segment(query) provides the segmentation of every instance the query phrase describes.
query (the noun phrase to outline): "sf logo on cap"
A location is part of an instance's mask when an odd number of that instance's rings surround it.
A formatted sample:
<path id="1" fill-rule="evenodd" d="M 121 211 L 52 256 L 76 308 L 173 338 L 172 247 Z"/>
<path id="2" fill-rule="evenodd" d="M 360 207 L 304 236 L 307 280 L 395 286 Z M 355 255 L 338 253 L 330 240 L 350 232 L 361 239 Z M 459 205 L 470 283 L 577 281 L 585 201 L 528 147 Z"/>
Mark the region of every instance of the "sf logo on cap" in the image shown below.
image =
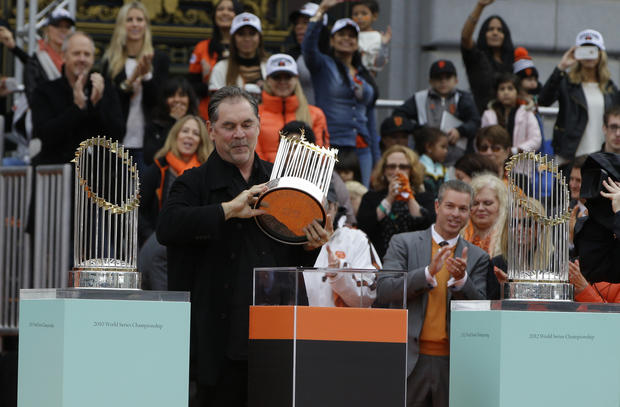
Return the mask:
<path id="1" fill-rule="evenodd" d="M 401 126 L 403 122 L 403 118 L 399 116 L 394 116 L 393 119 L 394 122 L 397 127 L 399 127 Z"/>
<path id="2" fill-rule="evenodd" d="M 445 61 L 441 60 L 443 61 L 439 61 L 438 64 L 439 68 L 443 69 L 444 68 L 446 64 Z"/>

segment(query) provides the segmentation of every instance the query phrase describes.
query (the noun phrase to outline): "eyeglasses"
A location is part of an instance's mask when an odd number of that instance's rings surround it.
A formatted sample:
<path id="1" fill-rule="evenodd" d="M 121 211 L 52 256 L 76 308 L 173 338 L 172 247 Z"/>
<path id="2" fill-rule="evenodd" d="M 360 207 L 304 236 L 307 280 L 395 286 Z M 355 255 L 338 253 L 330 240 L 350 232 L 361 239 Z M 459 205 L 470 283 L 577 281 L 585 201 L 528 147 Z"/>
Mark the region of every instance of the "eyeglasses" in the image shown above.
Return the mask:
<path id="1" fill-rule="evenodd" d="M 610 124 L 612 125 L 606 126 L 607 130 L 611 131 L 613 133 L 617 133 L 619 129 L 620 131 L 620 126 L 615 124 Z"/>
<path id="2" fill-rule="evenodd" d="M 411 169 L 411 165 L 409 164 L 386 164 L 385 167 L 386 170 L 395 170 L 397 169 L 405 171 Z"/>
<path id="3" fill-rule="evenodd" d="M 490 148 L 492 152 L 498 152 L 504 149 L 504 147 L 500 145 L 496 144 L 492 145 L 487 144 L 483 144 L 478 147 L 478 151 L 481 152 L 487 152 Z"/>

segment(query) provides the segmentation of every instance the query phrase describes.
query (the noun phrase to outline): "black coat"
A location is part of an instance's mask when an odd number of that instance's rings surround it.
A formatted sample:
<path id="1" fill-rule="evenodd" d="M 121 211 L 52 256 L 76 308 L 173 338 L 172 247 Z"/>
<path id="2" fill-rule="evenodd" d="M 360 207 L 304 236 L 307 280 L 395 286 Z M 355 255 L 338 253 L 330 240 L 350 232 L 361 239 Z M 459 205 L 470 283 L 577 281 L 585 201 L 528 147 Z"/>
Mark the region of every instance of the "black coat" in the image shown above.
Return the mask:
<path id="1" fill-rule="evenodd" d="M 566 72 L 559 70 L 557 66 L 539 93 L 538 102 L 540 106 L 549 106 L 557 100 L 559 104 L 559 110 L 554 129 L 552 146 L 556 154 L 566 159 L 573 159 L 588 122 L 588 109 L 586 99 L 581 84 L 571 83 Z M 604 94 L 605 111 L 618 102 L 617 89 L 611 80 L 607 84 Z"/>
<path id="2" fill-rule="evenodd" d="M 86 109 L 82 110 L 74 103 L 73 90 L 64 75 L 53 81 L 41 83 L 34 91 L 31 105 L 33 125 L 33 136 L 42 140 L 42 147 L 40 152 L 33 160 L 33 164 L 63 164 L 71 161 L 80 142 L 92 137 L 103 136 L 117 140 L 122 139 L 125 133 L 125 122 L 121 116 L 118 97 L 110 82 L 105 80 L 103 97 L 94 107 L 89 100 Z"/>
<path id="3" fill-rule="evenodd" d="M 271 239 L 259 229 L 254 219 L 225 219 L 221 203 L 231 200 L 244 190 L 254 185 L 268 181 L 273 164 L 260 160 L 255 153 L 252 174 L 247 184 L 237 167 L 225 161 L 214 151 L 202 166 L 184 172 L 174 183 L 159 218 L 157 233 L 158 240 L 168 247 L 168 278 L 169 290 L 190 290 L 192 300 L 192 359 L 199 384 L 216 384 L 224 358 L 239 359 L 247 358 L 249 307 L 252 297 L 253 268 L 312 265 L 319 251 L 306 252 L 302 247 L 285 245 Z"/>
<path id="4" fill-rule="evenodd" d="M 575 234 L 575 247 L 579 258 L 581 271 L 584 276 L 590 283 L 601 282 L 620 283 L 620 211 L 615 213 L 612 225 L 603 225 L 590 217 L 585 221 L 582 228 Z"/>
<path id="5" fill-rule="evenodd" d="M 151 119 L 151 115 L 160 98 L 159 90 L 166 80 L 168 76 L 170 62 L 167 54 L 157 50 L 154 53 L 152 63 L 152 78 L 147 81 L 142 81 L 142 106 L 145 119 L 145 126 Z M 121 91 L 120 86 L 127 78 L 124 67 L 115 77 L 111 79 L 118 93 L 121 107 L 122 116 L 126 123 L 128 116 L 132 93 Z M 102 72 L 108 77 L 108 61 L 104 60 L 102 67 Z"/>
<path id="6" fill-rule="evenodd" d="M 387 195 L 387 189 L 379 191 L 368 191 L 362 198 L 357 216 L 358 227 L 368 235 L 378 254 L 382 259 L 386 252 L 388 245 L 384 242 L 382 230 L 387 227 L 391 221 L 387 216 L 380 221 L 377 220 L 376 208 Z M 429 192 L 415 193 L 416 199 L 422 210 L 422 216 L 416 218 L 409 216 L 408 222 L 409 228 L 400 232 L 408 232 L 426 229 L 435 221 L 434 198 Z"/>
<path id="7" fill-rule="evenodd" d="M 141 178 L 140 191 L 139 221 L 138 226 L 138 235 L 140 246 L 154 233 L 157 224 L 157 220 L 160 212 L 167 199 L 166 193 L 169 189 L 170 185 L 175 179 L 169 170 L 169 166 L 165 157 L 161 157 L 148 167 Z"/>

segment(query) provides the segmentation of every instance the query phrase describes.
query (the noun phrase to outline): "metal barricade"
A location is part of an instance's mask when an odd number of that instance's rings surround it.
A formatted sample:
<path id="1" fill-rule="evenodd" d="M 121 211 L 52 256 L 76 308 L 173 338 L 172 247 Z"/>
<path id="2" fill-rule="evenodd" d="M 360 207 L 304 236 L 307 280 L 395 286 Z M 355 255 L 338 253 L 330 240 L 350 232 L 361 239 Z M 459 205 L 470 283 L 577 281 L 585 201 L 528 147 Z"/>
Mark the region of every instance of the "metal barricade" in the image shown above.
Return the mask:
<path id="1" fill-rule="evenodd" d="M 37 166 L 36 171 L 36 177 L 35 214 L 33 276 L 32 288 L 61 288 L 66 287 L 70 265 L 71 243 L 70 234 L 72 222 L 71 215 L 71 191 L 72 169 L 71 164 Z"/>
<path id="2" fill-rule="evenodd" d="M 2 222 L 0 229 L 0 335 L 11 334 L 16 334 L 18 326 L 18 310 L 19 288 L 29 287 L 31 283 L 30 246 L 30 237 L 26 232 L 32 187 L 32 168 L 28 166 L 18 166 L 14 167 L 0 167 L 0 218 Z"/>

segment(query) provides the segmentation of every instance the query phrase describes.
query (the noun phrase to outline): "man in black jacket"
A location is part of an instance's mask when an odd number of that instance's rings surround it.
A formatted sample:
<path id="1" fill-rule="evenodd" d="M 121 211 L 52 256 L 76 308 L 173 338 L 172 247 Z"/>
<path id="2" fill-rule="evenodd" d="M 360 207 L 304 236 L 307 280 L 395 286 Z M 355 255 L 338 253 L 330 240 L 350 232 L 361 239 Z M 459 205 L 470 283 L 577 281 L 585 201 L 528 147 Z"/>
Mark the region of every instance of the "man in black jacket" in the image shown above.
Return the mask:
<path id="1" fill-rule="evenodd" d="M 117 140 L 125 134 L 125 124 L 122 119 L 118 98 L 110 83 L 99 74 L 90 72 L 93 65 L 95 48 L 92 40 L 87 34 L 78 31 L 69 35 L 63 45 L 63 73 L 61 77 L 53 81 L 43 83 L 35 89 L 32 99 L 33 135 L 42 141 L 41 151 L 33 160 L 33 164 L 59 164 L 71 161 L 80 142 L 91 137 L 106 136 Z"/>
<path id="2" fill-rule="evenodd" d="M 305 250 L 298 246 L 285 245 L 269 238 L 259 229 L 253 217 L 264 212 L 253 208 L 257 195 L 266 190 L 265 182 L 269 180 L 272 164 L 259 159 L 254 150 L 260 129 L 257 102 L 246 92 L 236 87 L 223 87 L 210 98 L 208 130 L 216 149 L 202 166 L 187 171 L 175 181 L 160 215 L 157 231 L 158 240 L 168 247 L 168 290 L 191 290 L 192 306 L 191 357 L 194 379 L 198 386 L 199 406 L 244 406 L 247 398 L 247 375 L 249 308 L 252 297 L 253 268 L 312 265 L 318 252 L 312 250 L 327 242 L 333 230 L 325 230 L 315 221 L 305 229 L 309 242 Z"/>

